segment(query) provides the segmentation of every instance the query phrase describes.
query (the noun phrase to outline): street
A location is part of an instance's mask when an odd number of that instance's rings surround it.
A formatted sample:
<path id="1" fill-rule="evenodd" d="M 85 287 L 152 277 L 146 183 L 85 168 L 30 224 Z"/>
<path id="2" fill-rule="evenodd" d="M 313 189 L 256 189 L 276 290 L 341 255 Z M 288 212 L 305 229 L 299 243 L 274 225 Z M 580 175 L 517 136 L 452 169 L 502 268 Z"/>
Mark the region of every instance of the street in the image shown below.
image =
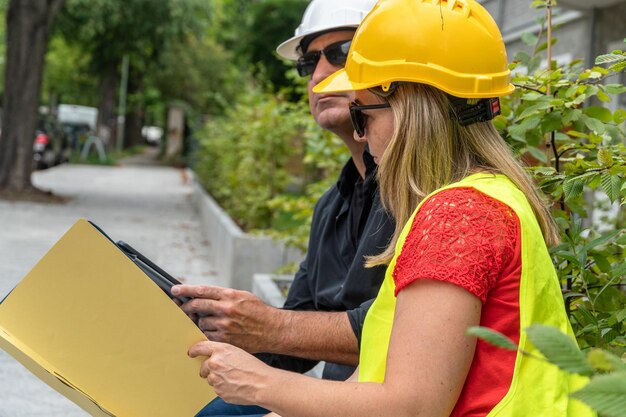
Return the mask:
<path id="1" fill-rule="evenodd" d="M 68 199 L 65 203 L 45 203 L 0 201 L 0 300 L 7 294 L 76 220 L 82 217 L 92 221 L 102 228 L 113 240 L 125 240 L 179 280 L 187 283 L 223 285 L 212 270 L 210 245 L 200 233 L 199 221 L 190 197 L 191 188 L 184 170 L 152 164 L 151 154 L 145 154 L 122 161 L 121 165 L 110 167 L 68 164 L 34 173 L 33 184 Z M 32 375 L 15 360 L 0 350 L 0 417 L 86 417 L 85 412 Z"/>

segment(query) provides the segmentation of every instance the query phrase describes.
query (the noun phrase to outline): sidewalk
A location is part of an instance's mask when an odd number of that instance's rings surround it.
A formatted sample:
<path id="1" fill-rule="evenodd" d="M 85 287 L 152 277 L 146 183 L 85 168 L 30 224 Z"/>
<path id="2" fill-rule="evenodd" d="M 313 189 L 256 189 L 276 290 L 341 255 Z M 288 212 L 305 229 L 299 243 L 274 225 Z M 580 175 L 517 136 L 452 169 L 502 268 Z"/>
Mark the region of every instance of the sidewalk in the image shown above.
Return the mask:
<path id="1" fill-rule="evenodd" d="M 122 161 L 121 166 L 107 167 L 80 165 L 64 165 L 35 173 L 33 181 L 36 186 L 69 199 L 64 204 L 52 204 L 0 201 L 0 300 L 4 297 L 78 218 L 84 217 L 96 223 L 114 240 L 125 240 L 181 281 L 188 283 L 224 285 L 216 276 L 212 268 L 210 244 L 200 234 L 199 220 L 190 196 L 192 188 L 183 170 L 155 165 L 149 154 L 136 156 Z M 0 350 L 0 417 L 85 417 L 87 413 L 34 377 L 9 355 Z"/>

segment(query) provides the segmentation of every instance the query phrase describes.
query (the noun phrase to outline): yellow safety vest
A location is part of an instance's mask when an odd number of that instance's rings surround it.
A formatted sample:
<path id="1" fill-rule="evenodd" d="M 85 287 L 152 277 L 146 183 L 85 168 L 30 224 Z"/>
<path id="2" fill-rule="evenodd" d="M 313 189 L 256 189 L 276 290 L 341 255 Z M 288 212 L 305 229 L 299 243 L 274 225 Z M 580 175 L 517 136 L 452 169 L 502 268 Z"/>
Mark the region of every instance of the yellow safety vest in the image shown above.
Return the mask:
<path id="1" fill-rule="evenodd" d="M 524 329 L 535 323 L 553 326 L 573 337 L 573 333 L 565 311 L 561 288 L 535 216 L 524 194 L 506 176 L 480 173 L 469 176 L 458 182 L 442 188 L 429 196 L 445 189 L 456 187 L 471 187 L 505 204 L 514 210 L 520 221 L 522 239 L 520 296 L 520 334 L 519 347 L 525 351 L 541 356 L 527 338 Z M 580 417 L 595 416 L 594 412 L 581 402 L 568 398 L 568 394 L 583 385 L 587 378 L 565 373 L 553 365 L 517 353 L 512 381 L 508 393 L 491 411 L 487 416 L 513 417 Z M 394 295 L 395 286 L 392 274 L 399 254 L 410 229 L 420 204 L 405 226 L 397 242 L 395 254 L 387 269 L 386 276 L 378 295 L 366 317 L 362 334 L 359 375 L 359 382 L 384 382 L 388 347 L 393 321 L 396 299 Z"/>

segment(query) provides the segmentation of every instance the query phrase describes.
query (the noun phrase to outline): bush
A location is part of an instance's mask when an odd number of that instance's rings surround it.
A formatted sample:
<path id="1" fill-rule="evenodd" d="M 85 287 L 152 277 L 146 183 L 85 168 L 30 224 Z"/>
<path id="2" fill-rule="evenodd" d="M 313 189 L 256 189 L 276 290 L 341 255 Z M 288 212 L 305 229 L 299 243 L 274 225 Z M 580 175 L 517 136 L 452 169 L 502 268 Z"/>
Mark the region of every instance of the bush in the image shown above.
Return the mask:
<path id="1" fill-rule="evenodd" d="M 610 62 L 609 69 L 598 66 L 585 70 L 578 61 L 552 70 L 539 69 L 537 55 L 525 53 L 518 54 L 512 68 L 525 67 L 526 71 L 516 73 L 512 81 L 518 87 L 513 95 L 502 101 L 503 112 L 494 122 L 507 141 L 533 165 L 530 169 L 543 189 L 553 202 L 553 211 L 561 232 L 562 243 L 551 250 L 559 276 L 563 284 L 571 320 L 581 347 L 606 347 L 622 354 L 626 345 L 624 320 L 626 316 L 626 297 L 624 293 L 626 266 L 624 262 L 626 235 L 623 229 L 625 219 L 614 215 L 626 201 L 626 158 L 623 123 L 626 119 L 626 112 L 623 108 L 612 112 L 606 107 L 587 104 L 593 101 L 608 102 L 611 95 L 624 94 L 626 87 L 620 84 L 605 84 L 604 80 L 625 68 L 626 57 L 621 50 L 598 58 L 598 64 Z M 540 38 L 526 37 L 537 52 L 542 50 Z M 591 221 L 593 213 L 598 220 L 603 213 L 606 219 Z"/>
<path id="2" fill-rule="evenodd" d="M 269 92 L 257 84 L 251 82 L 224 116 L 212 119 L 198 135 L 200 145 L 196 157 L 196 171 L 200 181 L 207 190 L 245 231 L 262 230 L 266 233 L 285 240 L 290 244 L 305 249 L 314 203 L 335 177 L 337 172 L 348 157 L 347 150 L 340 139 L 320 129 L 310 115 L 307 103 L 304 99 L 293 104 L 284 98 L 291 92 L 277 95 Z"/>

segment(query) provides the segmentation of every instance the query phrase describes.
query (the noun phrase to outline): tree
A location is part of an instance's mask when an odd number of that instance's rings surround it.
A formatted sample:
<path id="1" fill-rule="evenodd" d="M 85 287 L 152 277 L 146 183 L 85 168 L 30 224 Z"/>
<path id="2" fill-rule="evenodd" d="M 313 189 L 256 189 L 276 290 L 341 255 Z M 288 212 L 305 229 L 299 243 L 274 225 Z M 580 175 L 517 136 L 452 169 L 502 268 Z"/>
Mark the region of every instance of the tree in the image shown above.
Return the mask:
<path id="1" fill-rule="evenodd" d="M 3 102 L 2 131 L 0 138 L 0 192 L 21 193 L 33 190 L 30 178 L 32 170 L 32 142 L 34 137 L 44 65 L 44 59 L 51 27 L 65 0 L 11 0 L 8 7 L 6 24 L 7 36 L 5 83 Z"/>
<path id="2" fill-rule="evenodd" d="M 169 45 L 182 43 L 186 37 L 205 30 L 212 5 L 202 0 L 166 0 L 157 2 L 150 0 L 69 0 L 59 20 L 58 29 L 68 43 L 79 47 L 91 57 L 90 69 L 99 80 L 100 86 L 99 125 L 108 127 L 112 132 L 115 128 L 117 82 L 123 57 L 128 56 L 130 61 L 128 92 L 129 101 L 125 136 L 127 145 L 139 141 L 143 110 L 143 98 L 146 85 L 145 79 L 148 74 L 157 69 L 163 52 Z M 145 18 L 145 10 L 150 10 L 150 18 Z"/>
<path id="3" fill-rule="evenodd" d="M 291 37 L 300 21 L 308 2 L 301 0 L 263 0 L 265 1 L 250 2 L 248 9 L 249 20 L 242 34 L 243 42 L 239 42 L 238 47 L 240 53 L 247 57 L 252 64 L 258 67 L 257 71 L 265 71 L 268 79 L 277 89 L 291 84 L 285 76 L 285 72 L 288 67 L 276 56 L 275 49 L 283 41 Z"/>

